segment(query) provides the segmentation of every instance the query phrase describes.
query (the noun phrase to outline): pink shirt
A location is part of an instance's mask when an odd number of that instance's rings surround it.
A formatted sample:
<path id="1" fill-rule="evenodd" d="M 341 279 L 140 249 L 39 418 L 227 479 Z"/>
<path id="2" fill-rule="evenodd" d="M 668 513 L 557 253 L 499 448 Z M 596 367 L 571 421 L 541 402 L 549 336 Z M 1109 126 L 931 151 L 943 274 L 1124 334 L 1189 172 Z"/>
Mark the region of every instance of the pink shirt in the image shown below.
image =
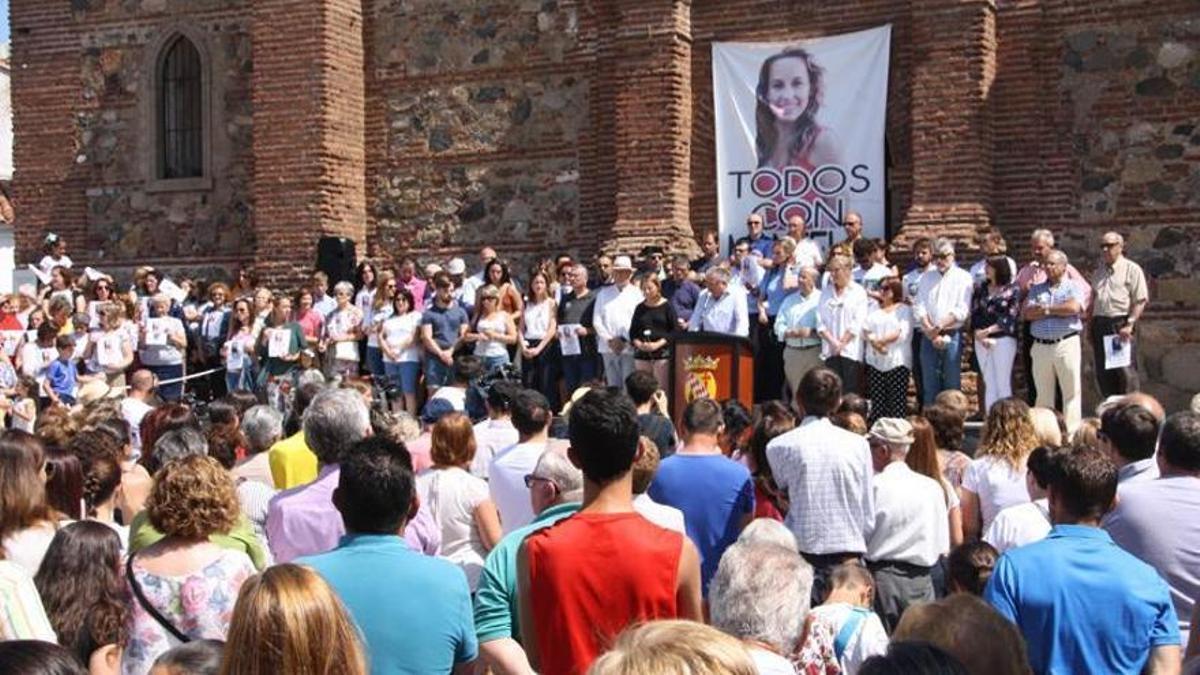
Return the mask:
<path id="1" fill-rule="evenodd" d="M 302 556 L 318 554 L 335 549 L 345 532 L 341 515 L 332 503 L 332 494 L 338 484 L 340 473 L 338 465 L 327 465 L 321 469 L 316 479 L 310 483 L 280 492 L 272 498 L 268 508 L 266 531 L 269 546 L 276 563 L 286 563 Z M 410 547 L 427 555 L 437 555 L 441 545 L 440 529 L 424 503 L 417 514 L 407 525 L 403 537 Z"/>
<path id="2" fill-rule="evenodd" d="M 413 297 L 415 306 L 415 310 L 419 312 L 424 310 L 424 300 L 427 287 L 427 281 L 415 276 L 406 283 L 397 279 L 398 283 L 410 291 Z"/>

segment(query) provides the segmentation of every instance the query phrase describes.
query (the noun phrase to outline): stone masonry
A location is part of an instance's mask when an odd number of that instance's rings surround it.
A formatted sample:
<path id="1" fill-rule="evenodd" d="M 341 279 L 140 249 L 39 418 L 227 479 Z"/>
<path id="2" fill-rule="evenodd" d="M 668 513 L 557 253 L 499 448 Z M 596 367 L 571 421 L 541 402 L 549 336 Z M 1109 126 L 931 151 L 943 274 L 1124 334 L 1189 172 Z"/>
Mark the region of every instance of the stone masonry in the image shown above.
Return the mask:
<path id="1" fill-rule="evenodd" d="M 1118 229 L 1152 277 L 1153 303 L 1142 328 L 1141 358 L 1149 389 L 1177 408 L 1200 387 L 1200 286 L 1192 278 L 1200 250 L 1200 17 L 1194 0 L 846 0 L 209 0 L 11 0 L 16 175 L 13 182 L 19 257 L 32 261 L 47 230 L 65 235 L 75 260 L 123 272 L 140 261 L 221 276 L 240 264 L 254 264 L 275 284 L 293 283 L 312 264 L 318 235 L 350 236 L 372 258 L 473 256 L 482 243 L 495 244 L 521 268 L 539 251 L 584 255 L 657 243 L 679 251 L 694 251 L 694 235 L 715 227 L 716 204 L 710 45 L 715 41 L 783 41 L 852 31 L 887 23 L 893 26 L 887 138 L 888 229 L 903 248 L 915 236 L 944 233 L 970 243 L 977 229 L 995 224 L 1007 233 L 1015 257 L 1025 258 L 1030 230 L 1051 227 L 1076 265 L 1090 273 L 1102 231 Z M 168 185 L 154 179 L 152 156 L 155 77 L 162 47 L 174 35 L 188 36 L 203 54 L 206 75 L 207 169 L 203 180 Z"/>

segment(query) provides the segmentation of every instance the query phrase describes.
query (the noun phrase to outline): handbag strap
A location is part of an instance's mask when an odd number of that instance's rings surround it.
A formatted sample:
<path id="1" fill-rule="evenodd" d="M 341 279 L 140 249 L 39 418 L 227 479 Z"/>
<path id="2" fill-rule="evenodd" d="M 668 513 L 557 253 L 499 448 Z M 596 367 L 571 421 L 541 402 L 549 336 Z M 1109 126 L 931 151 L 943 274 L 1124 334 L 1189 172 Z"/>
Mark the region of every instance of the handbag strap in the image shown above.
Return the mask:
<path id="1" fill-rule="evenodd" d="M 173 636 L 182 643 L 189 643 L 193 639 L 181 632 L 161 613 L 151 604 L 145 596 L 140 585 L 133 572 L 133 553 L 127 558 L 126 569 L 127 577 L 138 604 L 157 622 Z"/>

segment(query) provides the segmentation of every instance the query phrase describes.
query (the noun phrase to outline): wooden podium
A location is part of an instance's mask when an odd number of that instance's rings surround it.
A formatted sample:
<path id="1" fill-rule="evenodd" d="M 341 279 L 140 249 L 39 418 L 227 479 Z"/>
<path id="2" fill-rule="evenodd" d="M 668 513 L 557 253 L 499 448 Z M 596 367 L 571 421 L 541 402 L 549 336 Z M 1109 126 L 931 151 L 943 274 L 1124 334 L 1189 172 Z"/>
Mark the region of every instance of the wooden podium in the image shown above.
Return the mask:
<path id="1" fill-rule="evenodd" d="M 694 398 L 706 396 L 718 401 L 736 397 L 749 408 L 753 405 L 754 375 L 752 345 L 748 338 L 705 332 L 683 332 L 672 334 L 674 339 L 671 366 L 669 399 L 674 421 L 678 426 L 685 408 Z"/>

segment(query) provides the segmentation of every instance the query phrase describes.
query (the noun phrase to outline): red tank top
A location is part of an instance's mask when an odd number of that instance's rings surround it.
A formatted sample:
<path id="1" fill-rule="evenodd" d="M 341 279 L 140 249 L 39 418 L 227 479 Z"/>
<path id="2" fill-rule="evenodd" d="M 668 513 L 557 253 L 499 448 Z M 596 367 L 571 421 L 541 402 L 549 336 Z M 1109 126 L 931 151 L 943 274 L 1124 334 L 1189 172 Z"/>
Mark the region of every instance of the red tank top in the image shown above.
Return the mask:
<path id="1" fill-rule="evenodd" d="M 635 513 L 609 514 L 587 514 L 579 513 L 531 535 L 525 541 L 533 615 L 537 632 L 541 671 L 545 675 L 582 675 L 627 625 L 643 621 L 677 617 L 676 589 L 678 567 L 683 543 L 681 534 L 656 526 Z"/>

